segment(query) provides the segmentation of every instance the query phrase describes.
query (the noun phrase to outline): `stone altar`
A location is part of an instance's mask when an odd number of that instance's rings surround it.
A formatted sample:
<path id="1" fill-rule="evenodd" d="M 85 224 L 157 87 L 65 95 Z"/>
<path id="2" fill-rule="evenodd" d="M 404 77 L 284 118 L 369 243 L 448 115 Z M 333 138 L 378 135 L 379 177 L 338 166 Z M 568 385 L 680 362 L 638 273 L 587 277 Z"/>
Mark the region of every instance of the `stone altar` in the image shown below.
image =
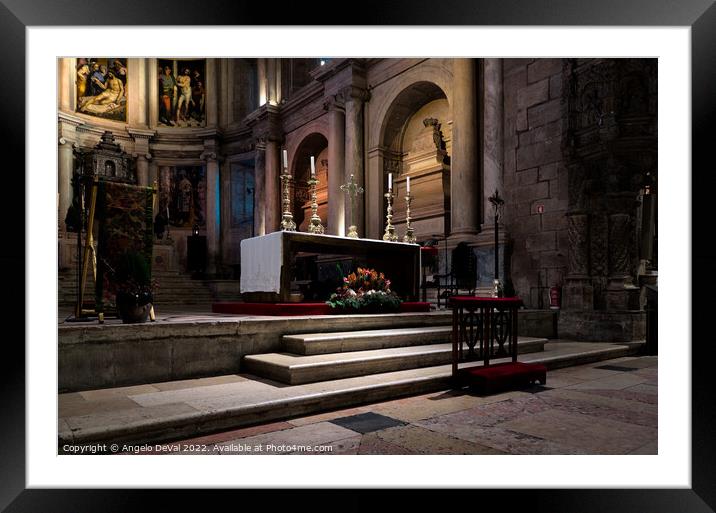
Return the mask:
<path id="1" fill-rule="evenodd" d="M 281 231 L 262 236 L 241 240 L 241 291 L 243 299 L 250 302 L 286 302 L 291 300 L 292 290 L 300 280 L 296 273 L 303 266 L 297 265 L 297 260 L 315 258 L 317 262 L 352 259 L 352 266 L 368 267 L 384 273 L 391 282 L 391 287 L 404 301 L 416 301 L 418 297 L 420 264 L 419 245 L 399 242 L 390 242 L 367 239 L 357 239 L 327 235 Z M 329 299 L 326 294 L 320 301 Z M 341 283 L 336 280 L 335 287 Z M 314 276 L 318 276 L 317 269 Z"/>

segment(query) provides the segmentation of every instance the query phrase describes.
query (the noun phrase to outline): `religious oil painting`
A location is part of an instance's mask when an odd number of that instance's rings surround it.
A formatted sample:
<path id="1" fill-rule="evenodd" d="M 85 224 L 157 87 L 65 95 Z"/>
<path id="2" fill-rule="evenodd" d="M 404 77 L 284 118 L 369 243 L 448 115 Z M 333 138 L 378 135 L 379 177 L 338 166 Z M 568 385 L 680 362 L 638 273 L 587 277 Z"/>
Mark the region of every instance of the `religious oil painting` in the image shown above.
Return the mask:
<path id="1" fill-rule="evenodd" d="M 127 58 L 111 58 L 81 57 L 76 59 L 75 72 L 76 112 L 115 121 L 126 121 L 128 92 L 127 87 Z"/>
<path id="2" fill-rule="evenodd" d="M 252 228 L 254 219 L 255 197 L 255 173 L 253 167 L 249 167 L 250 163 L 239 162 L 231 163 L 231 221 L 232 227 L 242 227 L 248 225 Z"/>
<path id="3" fill-rule="evenodd" d="M 658 454 L 658 117 L 657 58 L 575 58 L 568 56 L 551 58 L 228 58 L 62 58 L 59 88 L 58 215 L 58 328 L 59 452 L 145 454 L 488 454 Z M 96 260 L 101 278 L 137 310 L 150 308 L 150 318 L 130 321 L 112 311 L 94 286 Z M 131 81 L 145 86 L 128 92 L 127 69 L 138 71 Z M 108 161 L 122 166 L 104 173 Z"/>
<path id="4" fill-rule="evenodd" d="M 206 193 L 206 180 L 204 168 L 200 166 L 173 166 L 168 168 L 166 173 L 162 176 L 163 180 L 161 186 L 162 195 L 168 216 L 169 226 L 180 228 L 190 228 L 196 225 L 203 227 L 205 223 Z M 166 213 L 160 210 L 160 214 Z"/>
<path id="5" fill-rule="evenodd" d="M 183 127 L 200 127 L 205 126 L 206 108 L 206 60 L 164 59 L 157 59 L 158 101 L 158 118 L 160 126 Z"/>

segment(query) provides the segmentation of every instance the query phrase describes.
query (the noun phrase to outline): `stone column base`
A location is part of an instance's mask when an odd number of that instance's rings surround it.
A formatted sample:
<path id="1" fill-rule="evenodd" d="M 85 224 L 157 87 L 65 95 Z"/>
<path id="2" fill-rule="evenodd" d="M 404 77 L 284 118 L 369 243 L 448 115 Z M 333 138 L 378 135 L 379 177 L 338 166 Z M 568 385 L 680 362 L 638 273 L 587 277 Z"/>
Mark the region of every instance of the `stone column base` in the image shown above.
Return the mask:
<path id="1" fill-rule="evenodd" d="M 71 268 L 77 265 L 77 234 L 69 232 L 58 232 L 58 269 L 63 270 Z"/>
<path id="2" fill-rule="evenodd" d="M 578 278 L 567 278 L 563 295 L 562 308 L 566 310 L 583 311 L 589 311 L 593 309 L 593 296 L 594 290 L 590 280 Z"/>
<path id="3" fill-rule="evenodd" d="M 623 280 L 610 281 L 605 292 L 605 301 L 607 310 L 619 311 L 639 309 L 639 288 L 632 285 L 625 284 Z"/>
<path id="4" fill-rule="evenodd" d="M 559 339 L 568 339 L 580 341 L 611 342 L 628 342 L 644 340 L 646 329 L 646 311 L 624 311 L 620 312 L 608 311 L 567 311 L 563 310 L 559 312 L 558 331 Z"/>

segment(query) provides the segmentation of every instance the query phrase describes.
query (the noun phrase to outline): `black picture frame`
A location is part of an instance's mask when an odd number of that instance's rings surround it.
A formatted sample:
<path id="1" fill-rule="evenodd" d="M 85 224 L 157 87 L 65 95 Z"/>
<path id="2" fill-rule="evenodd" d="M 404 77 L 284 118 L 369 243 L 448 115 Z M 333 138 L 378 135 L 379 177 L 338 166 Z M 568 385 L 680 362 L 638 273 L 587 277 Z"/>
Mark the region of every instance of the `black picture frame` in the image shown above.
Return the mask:
<path id="1" fill-rule="evenodd" d="M 713 0 L 606 0 L 601 2 L 558 0 L 495 0 L 429 2 L 425 0 L 386 2 L 366 1 L 346 11 L 329 2 L 293 3 L 270 10 L 261 2 L 204 0 L 199 4 L 181 0 L 164 1 L 128 0 L 115 4 L 74 0 L 3 0 L 0 4 L 0 27 L 5 75 L 0 103 L 4 121 L 0 126 L 4 147 L 20 158 L 13 169 L 24 169 L 25 121 L 25 43 L 27 26 L 116 25 L 277 25 L 287 24 L 368 25 L 464 25 L 691 26 L 692 57 L 692 169 L 702 168 L 699 173 L 691 172 L 693 204 L 675 208 L 692 208 L 692 277 L 685 270 L 683 278 L 693 283 L 693 297 L 678 299 L 692 302 L 692 326 L 688 319 L 672 319 L 683 326 L 684 340 L 661 343 L 692 343 L 692 487 L 688 489 L 542 489 L 461 491 L 438 496 L 430 491 L 414 490 L 400 496 L 404 508 L 431 501 L 445 506 L 471 500 L 473 505 L 500 504 L 501 509 L 527 509 L 534 511 L 708 512 L 716 509 L 716 407 L 711 379 L 714 353 L 707 322 L 716 304 L 713 294 L 716 289 L 716 253 L 711 249 L 709 192 L 716 190 L 710 148 L 716 142 L 713 115 L 716 110 L 716 7 Z M 283 491 L 139 490 L 25 489 L 25 351 L 14 335 L 5 345 L 0 363 L 0 419 L 0 510 L 11 512 L 207 511 L 219 494 L 237 506 L 258 498 L 273 509 L 307 499 L 306 491 Z M 0 258 L 3 270 L 23 269 L 24 273 L 6 271 L 7 288 L 18 292 L 11 298 L 15 304 L 24 298 L 21 276 L 30 271 L 25 266 L 24 242 L 26 237 L 23 213 L 26 190 L 22 172 L 7 178 L 20 204 L 15 206 L 24 222 L 12 222 L 6 233 L 14 243 L 1 245 Z M 384 492 L 352 489 L 338 497 L 335 490 L 321 492 L 319 509 L 362 511 L 384 500 Z"/>

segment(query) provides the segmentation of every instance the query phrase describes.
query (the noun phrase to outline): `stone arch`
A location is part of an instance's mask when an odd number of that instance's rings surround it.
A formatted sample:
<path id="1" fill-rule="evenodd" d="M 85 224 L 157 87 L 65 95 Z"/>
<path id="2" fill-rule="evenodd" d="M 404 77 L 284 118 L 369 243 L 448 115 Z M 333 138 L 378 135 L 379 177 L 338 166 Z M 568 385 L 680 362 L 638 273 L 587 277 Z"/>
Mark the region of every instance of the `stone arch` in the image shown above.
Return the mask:
<path id="1" fill-rule="evenodd" d="M 294 181 L 292 204 L 294 218 L 298 231 L 307 231 L 311 213 L 311 199 L 308 181 L 310 177 L 310 157 L 313 156 L 315 160 L 316 176 L 318 181 L 317 192 L 318 213 L 326 227 L 328 206 L 328 174 L 327 161 L 328 141 L 325 135 L 319 132 L 311 132 L 303 137 L 289 154 L 292 155 L 289 164 L 289 169 Z"/>
<path id="2" fill-rule="evenodd" d="M 453 86 L 453 58 L 437 58 L 426 60 L 371 88 L 371 100 L 366 104 L 367 138 L 366 144 L 367 154 L 365 190 L 367 223 L 366 232 L 368 237 L 380 238 L 383 232 L 385 211 L 385 167 L 391 156 L 391 146 L 399 145 L 410 117 L 424 105 L 436 99 L 444 99 L 447 103 L 447 119 L 441 121 L 443 128 L 452 124 Z"/>
<path id="3" fill-rule="evenodd" d="M 406 213 L 405 195 L 407 177 L 411 178 L 411 223 L 418 241 L 448 234 L 450 223 L 450 181 L 449 146 L 451 138 L 451 121 L 452 115 L 448 98 L 444 90 L 433 82 L 418 79 L 391 96 L 392 100 L 385 110 L 379 131 L 378 148 L 382 163 L 382 169 L 378 169 L 378 180 L 385 181 L 384 175 L 392 172 L 395 197 L 393 222 L 398 233 L 405 233 Z"/>
<path id="4" fill-rule="evenodd" d="M 292 170 L 296 167 L 296 151 L 306 138 L 315 133 L 321 135 L 328 141 L 328 134 L 327 117 L 324 115 L 286 134 L 285 143 L 285 148 L 288 153 L 289 165 L 289 169 Z"/>
<path id="5" fill-rule="evenodd" d="M 450 116 L 452 120 L 452 107 L 453 103 L 452 94 L 452 59 L 431 59 L 372 89 L 372 98 L 370 102 L 370 121 L 368 133 L 369 139 L 367 147 L 372 148 L 378 147 L 384 139 L 385 133 L 386 117 L 390 108 L 398 97 L 418 84 L 425 84 L 440 89 L 450 105 Z"/>

